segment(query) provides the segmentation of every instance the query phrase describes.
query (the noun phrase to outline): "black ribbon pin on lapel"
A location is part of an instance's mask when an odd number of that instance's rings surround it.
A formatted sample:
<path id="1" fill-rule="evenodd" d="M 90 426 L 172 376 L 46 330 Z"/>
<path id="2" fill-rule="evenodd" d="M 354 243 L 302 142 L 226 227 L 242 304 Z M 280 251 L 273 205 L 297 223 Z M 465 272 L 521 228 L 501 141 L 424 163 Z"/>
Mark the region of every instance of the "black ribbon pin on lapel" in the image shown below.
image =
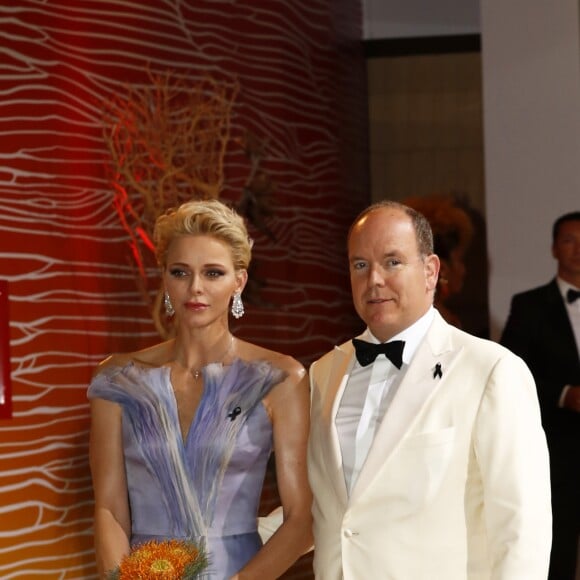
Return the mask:
<path id="1" fill-rule="evenodd" d="M 442 378 L 442 370 L 441 365 L 440 363 L 436 363 L 435 368 L 434 366 L 433 377 L 434 379 L 438 377 L 441 378 Z"/>
<path id="2" fill-rule="evenodd" d="M 237 416 L 241 414 L 241 408 L 238 406 L 237 406 L 226 416 L 232 421 L 234 421 L 237 417 Z"/>

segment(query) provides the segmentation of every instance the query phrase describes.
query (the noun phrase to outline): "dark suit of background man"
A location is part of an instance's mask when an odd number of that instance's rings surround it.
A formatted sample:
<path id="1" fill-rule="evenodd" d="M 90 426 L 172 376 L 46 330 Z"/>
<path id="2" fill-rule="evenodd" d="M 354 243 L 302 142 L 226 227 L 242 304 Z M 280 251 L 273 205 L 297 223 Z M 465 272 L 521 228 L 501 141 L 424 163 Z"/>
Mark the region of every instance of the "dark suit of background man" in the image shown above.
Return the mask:
<path id="1" fill-rule="evenodd" d="M 500 341 L 525 360 L 535 377 L 551 459 L 552 500 L 553 508 L 553 542 L 549 580 L 573 580 L 576 563 L 580 525 L 580 272 L 580 212 L 573 212 L 560 217 L 554 222 L 552 253 L 558 264 L 557 277 L 546 285 L 515 295 L 512 300 L 511 311 Z"/>

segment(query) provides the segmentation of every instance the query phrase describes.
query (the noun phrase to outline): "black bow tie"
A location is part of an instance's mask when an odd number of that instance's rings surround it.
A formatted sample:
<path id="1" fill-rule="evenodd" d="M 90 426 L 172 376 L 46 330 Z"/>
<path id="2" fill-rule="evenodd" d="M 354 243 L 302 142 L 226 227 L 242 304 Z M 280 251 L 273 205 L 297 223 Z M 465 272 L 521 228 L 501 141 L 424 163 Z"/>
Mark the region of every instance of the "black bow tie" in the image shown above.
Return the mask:
<path id="1" fill-rule="evenodd" d="M 400 340 L 377 344 L 364 341 L 354 338 L 352 342 L 355 348 L 356 357 L 361 366 L 367 366 L 373 363 L 379 354 L 384 354 L 399 370 L 402 365 L 402 356 L 405 342 Z"/>
<path id="2" fill-rule="evenodd" d="M 580 299 L 580 290 L 575 290 L 571 288 L 567 291 L 566 299 L 567 298 L 567 303 L 572 303 L 576 301 L 578 299 Z"/>

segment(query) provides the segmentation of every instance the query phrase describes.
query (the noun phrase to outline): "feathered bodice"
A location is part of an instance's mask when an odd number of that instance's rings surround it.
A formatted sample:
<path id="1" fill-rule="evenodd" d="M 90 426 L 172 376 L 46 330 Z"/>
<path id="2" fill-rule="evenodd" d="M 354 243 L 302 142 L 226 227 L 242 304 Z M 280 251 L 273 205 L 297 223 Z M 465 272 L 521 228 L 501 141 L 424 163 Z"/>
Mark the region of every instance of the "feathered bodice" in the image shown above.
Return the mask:
<path id="1" fill-rule="evenodd" d="M 180 429 L 176 403 L 168 367 L 150 368 L 131 363 L 121 367 L 111 367 L 95 377 L 89 388 L 88 398 L 104 398 L 122 406 L 122 431 L 129 499 L 131 511 L 133 544 L 153 538 L 193 538 L 208 542 L 210 556 L 222 550 L 217 539 L 240 534 L 256 535 L 256 517 L 267 463 L 272 447 L 272 426 L 262 400 L 272 387 L 283 379 L 283 373 L 266 362 L 247 362 L 237 359 L 231 365 L 211 364 L 204 368 L 204 393 L 184 442 Z M 220 554 L 219 559 L 227 558 L 227 554 Z"/>

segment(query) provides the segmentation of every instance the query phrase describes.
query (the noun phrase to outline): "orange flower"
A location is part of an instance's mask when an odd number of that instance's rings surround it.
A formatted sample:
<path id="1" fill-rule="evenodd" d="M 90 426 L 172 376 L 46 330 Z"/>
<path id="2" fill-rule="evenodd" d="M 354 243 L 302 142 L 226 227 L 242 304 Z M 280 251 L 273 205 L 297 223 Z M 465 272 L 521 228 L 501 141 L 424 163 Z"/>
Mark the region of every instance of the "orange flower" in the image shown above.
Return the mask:
<path id="1" fill-rule="evenodd" d="M 192 543 L 175 540 L 168 540 L 164 541 L 150 541 L 137 547 L 123 559 L 120 565 L 111 577 L 120 580 L 179 580 L 196 578 L 198 573 L 207 565 L 205 554 Z"/>

